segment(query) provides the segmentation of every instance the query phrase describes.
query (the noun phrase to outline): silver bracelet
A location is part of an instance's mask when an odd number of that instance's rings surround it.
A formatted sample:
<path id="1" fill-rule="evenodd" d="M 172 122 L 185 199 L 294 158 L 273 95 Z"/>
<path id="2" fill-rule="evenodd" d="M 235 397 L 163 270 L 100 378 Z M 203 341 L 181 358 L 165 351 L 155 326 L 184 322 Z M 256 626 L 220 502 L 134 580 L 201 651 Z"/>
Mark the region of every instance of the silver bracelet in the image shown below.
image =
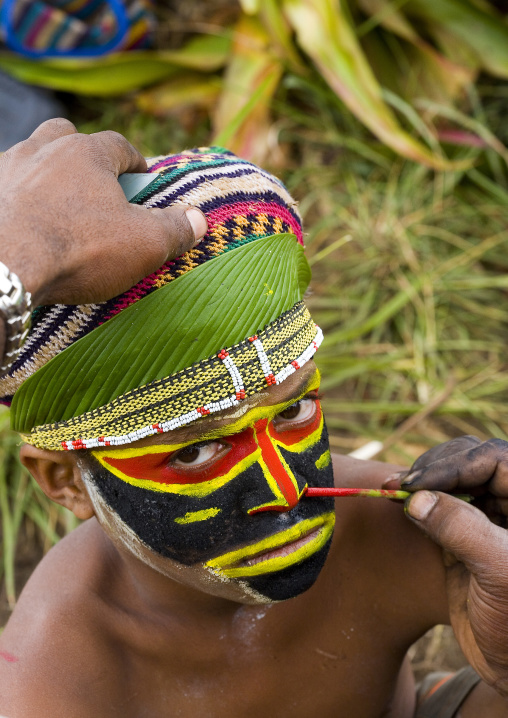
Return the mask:
<path id="1" fill-rule="evenodd" d="M 17 275 L 10 271 L 6 265 L 0 262 L 0 318 L 4 320 L 5 332 L 5 341 L 0 374 L 5 374 L 16 358 L 30 328 L 30 319 L 32 310 L 30 293 L 26 291 Z"/>

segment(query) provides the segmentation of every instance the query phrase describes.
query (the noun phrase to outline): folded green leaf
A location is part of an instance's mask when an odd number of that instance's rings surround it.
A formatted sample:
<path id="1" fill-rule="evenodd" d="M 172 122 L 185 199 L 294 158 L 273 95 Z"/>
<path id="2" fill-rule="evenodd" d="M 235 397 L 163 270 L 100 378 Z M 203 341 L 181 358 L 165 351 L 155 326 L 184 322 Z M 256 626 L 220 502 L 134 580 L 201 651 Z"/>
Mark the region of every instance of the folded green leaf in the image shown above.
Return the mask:
<path id="1" fill-rule="evenodd" d="M 63 351 L 28 379 L 16 394 L 11 409 L 12 426 L 18 431 L 26 432 L 36 425 L 67 419 L 106 404 L 127 391 L 172 374 L 237 342 L 260 330 L 300 300 L 310 280 L 310 270 L 301 246 L 292 234 L 282 234 L 261 239 L 226 253 L 204 264 L 140 300 Z"/>

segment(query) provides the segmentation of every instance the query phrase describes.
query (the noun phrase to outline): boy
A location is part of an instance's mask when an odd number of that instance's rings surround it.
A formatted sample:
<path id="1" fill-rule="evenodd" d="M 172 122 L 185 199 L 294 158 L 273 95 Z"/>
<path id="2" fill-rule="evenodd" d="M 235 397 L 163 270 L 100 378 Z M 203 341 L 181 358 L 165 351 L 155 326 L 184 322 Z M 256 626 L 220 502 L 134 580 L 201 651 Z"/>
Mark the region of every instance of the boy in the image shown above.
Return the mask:
<path id="1" fill-rule="evenodd" d="M 301 300 L 309 275 L 297 238 L 302 239 L 298 216 L 286 191 L 274 178 L 225 152 L 193 152 L 151 162 L 158 178 L 138 199 L 147 206 L 192 205 L 207 215 L 208 233 L 198 247 L 102 305 L 48 307 L 37 314 L 31 336 L 1 385 L 6 399 L 13 395 L 13 422 L 25 440 L 21 457 L 45 492 L 86 522 L 48 554 L 31 578 L 0 641 L 0 711 L 11 718 L 38 716 L 248 716 L 325 715 L 410 717 L 415 713 L 415 691 L 404 653 L 431 626 L 451 619 L 468 658 L 487 681 L 506 693 L 504 534 L 471 507 L 464 507 L 451 498 L 422 492 L 411 500 L 408 510 L 464 562 L 443 564 L 439 549 L 406 520 L 400 506 L 385 502 L 339 502 L 335 518 L 332 500 L 305 496 L 307 486 L 353 485 L 379 486 L 395 468 L 334 456 L 332 468 L 317 392 L 319 379 L 312 358 L 321 338 Z M 491 479 L 490 492 L 503 495 L 502 446 L 466 440 L 428 452 L 411 478 L 413 487 L 481 486 Z M 505 698 L 470 673 L 449 717 L 462 703 L 461 716 L 506 715 Z M 457 527 L 475 523 L 484 533 L 474 541 L 445 526 L 442 515 L 457 515 Z"/>

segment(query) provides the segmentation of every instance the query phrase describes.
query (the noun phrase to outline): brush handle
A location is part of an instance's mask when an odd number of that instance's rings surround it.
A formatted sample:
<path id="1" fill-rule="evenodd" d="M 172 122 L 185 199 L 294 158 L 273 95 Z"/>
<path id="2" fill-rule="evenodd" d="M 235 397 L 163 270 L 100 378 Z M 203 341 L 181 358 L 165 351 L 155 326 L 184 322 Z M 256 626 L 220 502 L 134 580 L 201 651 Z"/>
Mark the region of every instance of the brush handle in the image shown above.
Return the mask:
<path id="1" fill-rule="evenodd" d="M 348 488 L 329 488 L 307 487 L 305 492 L 305 496 L 310 497 L 356 497 L 385 498 L 402 501 L 408 498 L 411 494 L 411 492 L 400 490 L 376 489 Z M 456 498 L 460 499 L 469 503 L 474 498 L 470 495 L 464 494 L 451 494 Z"/>

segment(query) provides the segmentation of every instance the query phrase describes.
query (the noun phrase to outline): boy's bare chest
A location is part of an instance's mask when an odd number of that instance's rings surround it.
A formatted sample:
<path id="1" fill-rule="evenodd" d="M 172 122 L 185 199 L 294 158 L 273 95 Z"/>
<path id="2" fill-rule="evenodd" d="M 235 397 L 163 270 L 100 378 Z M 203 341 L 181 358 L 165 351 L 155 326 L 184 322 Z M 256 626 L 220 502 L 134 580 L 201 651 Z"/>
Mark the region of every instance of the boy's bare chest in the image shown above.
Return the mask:
<path id="1" fill-rule="evenodd" d="M 400 656 L 390 655 L 389 645 L 384 651 L 381 638 L 373 653 L 371 638 L 352 626 L 336 631 L 336 627 L 325 622 L 308 626 L 303 622 L 293 630 L 284 631 L 268 617 L 272 609 L 245 609 L 240 611 L 230 630 L 218 633 L 212 641 L 189 636 L 189 644 L 168 663 L 146 658 L 134 661 L 126 671 L 124 689 L 133 696 L 121 714 L 127 718 L 168 718 L 200 715 L 212 718 L 308 718 L 315 714 L 323 718 L 345 715 L 351 718 L 409 718 L 412 714 L 412 685 L 405 686 L 411 695 L 402 708 L 389 709 L 396 691 L 397 676 L 400 666 Z"/>

